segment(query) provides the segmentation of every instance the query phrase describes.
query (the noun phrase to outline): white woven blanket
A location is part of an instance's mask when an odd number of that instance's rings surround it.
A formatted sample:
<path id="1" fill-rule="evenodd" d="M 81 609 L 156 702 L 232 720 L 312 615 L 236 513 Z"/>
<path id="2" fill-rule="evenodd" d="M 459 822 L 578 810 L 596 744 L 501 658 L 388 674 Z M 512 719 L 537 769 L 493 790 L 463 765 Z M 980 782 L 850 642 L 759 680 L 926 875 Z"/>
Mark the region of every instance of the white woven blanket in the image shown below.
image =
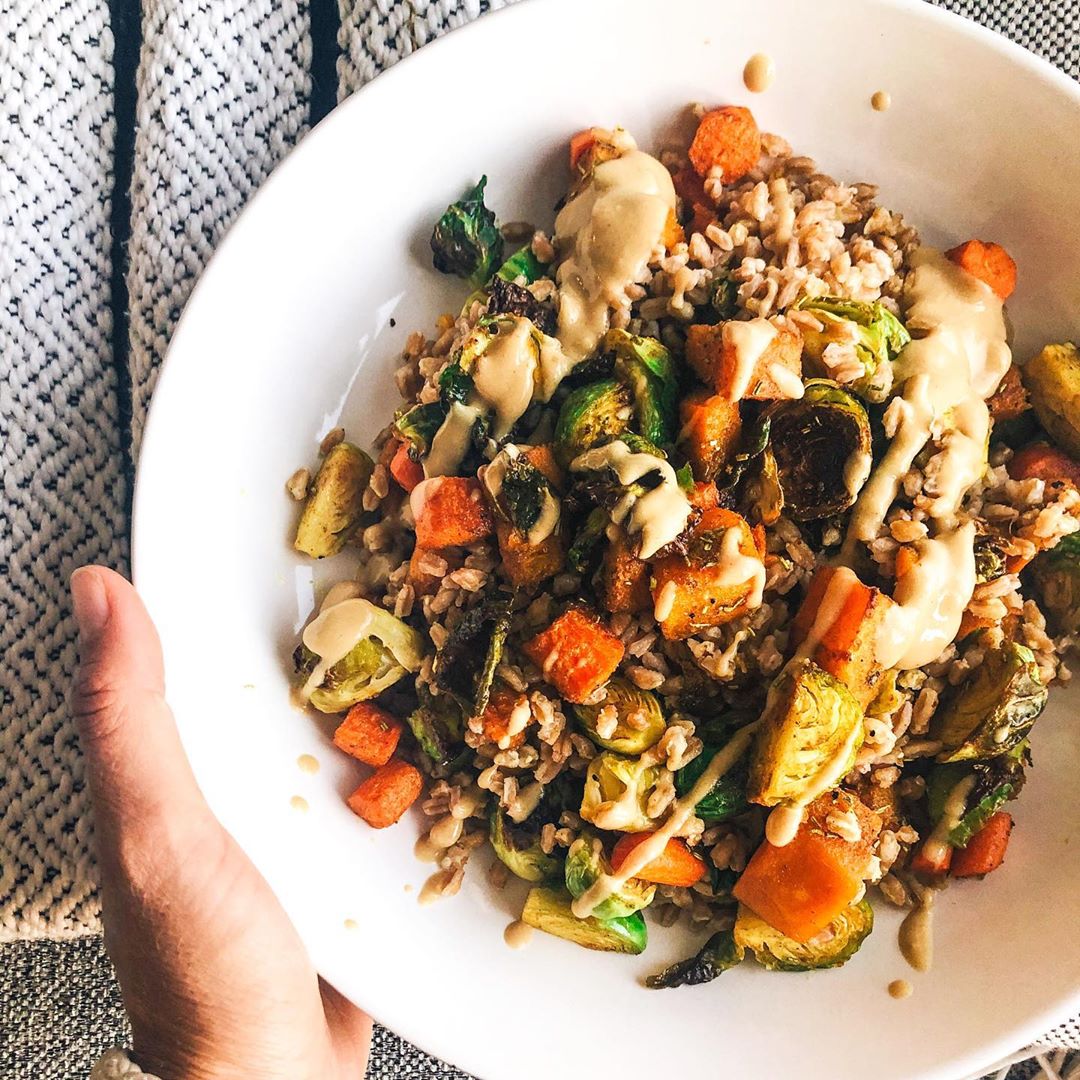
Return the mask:
<path id="1" fill-rule="evenodd" d="M 158 368 L 180 311 L 216 244 L 252 192 L 325 109 L 434 36 L 511 0 L 200 0 L 125 0 L 5 0 L 0 9 L 0 504 L 0 939 L 75 937 L 98 931 L 98 911 L 79 756 L 63 698 L 76 653 L 64 582 L 74 567 L 95 560 L 126 569 L 131 466 Z M 941 5 L 986 22 L 1075 75 L 1080 74 L 1080 0 L 940 0 Z M 1080 1048 L 1080 1029 L 1054 1034 Z"/>

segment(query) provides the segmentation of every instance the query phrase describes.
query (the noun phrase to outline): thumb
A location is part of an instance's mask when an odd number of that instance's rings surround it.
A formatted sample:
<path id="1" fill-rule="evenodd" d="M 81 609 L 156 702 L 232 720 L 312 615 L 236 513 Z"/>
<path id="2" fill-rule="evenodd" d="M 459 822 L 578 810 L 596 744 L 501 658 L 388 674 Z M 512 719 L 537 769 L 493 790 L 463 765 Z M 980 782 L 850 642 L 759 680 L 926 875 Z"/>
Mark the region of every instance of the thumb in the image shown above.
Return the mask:
<path id="1" fill-rule="evenodd" d="M 96 827 L 106 840 L 117 835 L 124 819 L 146 822 L 166 814 L 175 821 L 203 817 L 208 811 L 185 756 L 172 715 L 165 701 L 162 653 L 156 630 L 136 591 L 122 576 L 103 567 L 91 566 L 75 570 L 70 582 L 74 612 L 79 631 L 80 662 L 70 702 L 80 736 L 88 779 L 94 799 Z"/>

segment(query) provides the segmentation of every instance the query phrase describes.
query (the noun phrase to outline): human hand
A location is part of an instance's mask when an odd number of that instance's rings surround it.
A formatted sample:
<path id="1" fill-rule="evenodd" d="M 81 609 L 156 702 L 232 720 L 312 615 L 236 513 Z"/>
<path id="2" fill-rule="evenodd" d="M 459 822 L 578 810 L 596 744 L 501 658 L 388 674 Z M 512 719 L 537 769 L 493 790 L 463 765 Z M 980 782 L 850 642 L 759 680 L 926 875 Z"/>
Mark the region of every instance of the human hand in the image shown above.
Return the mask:
<path id="1" fill-rule="evenodd" d="M 165 698 L 161 648 L 154 626 L 132 586 L 118 574 L 100 567 L 85 567 L 71 577 L 71 592 L 80 634 L 80 665 L 72 697 L 93 804 L 106 943 L 116 968 L 140 1067 L 167 1080 L 331 1080 L 364 1077 L 372 1021 L 319 979 L 296 932 L 265 880 L 212 814 L 196 784 Z"/>

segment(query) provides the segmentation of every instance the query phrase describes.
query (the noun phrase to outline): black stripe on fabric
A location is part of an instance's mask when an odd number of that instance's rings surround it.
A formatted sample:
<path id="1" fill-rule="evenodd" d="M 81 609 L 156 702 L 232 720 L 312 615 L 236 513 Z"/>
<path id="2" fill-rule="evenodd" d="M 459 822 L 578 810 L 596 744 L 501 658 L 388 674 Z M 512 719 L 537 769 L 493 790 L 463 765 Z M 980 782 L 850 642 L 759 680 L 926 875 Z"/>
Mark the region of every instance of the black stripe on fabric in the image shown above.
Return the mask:
<path id="1" fill-rule="evenodd" d="M 126 278 L 131 222 L 130 188 L 132 179 L 137 98 L 136 73 L 141 45 L 141 0 L 108 0 L 114 43 L 114 104 L 115 126 L 113 186 L 110 208 L 111 264 L 112 357 L 116 377 L 124 471 L 126 480 L 125 505 L 129 520 L 134 486 L 134 468 L 132 452 L 132 389 L 129 365 L 129 325 L 128 294 Z"/>
<path id="2" fill-rule="evenodd" d="M 311 74 L 312 80 L 312 89 L 309 106 L 310 125 L 314 126 L 333 109 L 337 102 L 337 62 L 339 54 L 338 35 L 340 24 L 338 0 L 310 0 L 310 21 L 312 44 Z"/>

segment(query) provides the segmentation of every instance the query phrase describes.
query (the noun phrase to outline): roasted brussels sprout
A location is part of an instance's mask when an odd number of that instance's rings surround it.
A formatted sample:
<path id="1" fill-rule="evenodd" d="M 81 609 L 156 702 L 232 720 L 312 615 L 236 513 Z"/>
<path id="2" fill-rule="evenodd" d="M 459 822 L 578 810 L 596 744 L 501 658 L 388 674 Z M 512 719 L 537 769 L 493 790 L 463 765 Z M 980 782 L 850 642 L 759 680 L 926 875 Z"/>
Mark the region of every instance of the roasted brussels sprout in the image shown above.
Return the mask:
<path id="1" fill-rule="evenodd" d="M 322 611 L 304 632 L 304 640 L 314 643 L 318 640 L 318 630 L 329 622 L 339 623 L 344 628 L 361 626 L 361 633 L 352 649 L 323 673 L 320 681 L 314 686 L 310 684 L 320 665 L 320 655 L 302 641 L 294 653 L 294 663 L 309 701 L 318 710 L 328 713 L 343 712 L 358 702 L 374 697 L 399 680 L 405 673 L 419 670 L 424 656 L 424 641 L 420 634 L 384 610 L 362 598 L 353 598 Z"/>
<path id="2" fill-rule="evenodd" d="M 832 781 L 823 789 L 835 786 L 852 767 L 863 736 L 863 711 L 846 686 L 810 661 L 804 660 L 786 667 L 777 678 L 752 751 L 748 782 L 748 799 L 761 805 L 770 806 L 790 800 L 799 801 L 819 785 L 824 777 Z"/>
<path id="3" fill-rule="evenodd" d="M 488 177 L 482 176 L 479 182 L 460 200 L 450 205 L 436 224 L 430 240 L 434 266 L 438 271 L 463 277 L 477 287 L 486 283 L 498 266 L 501 258 L 503 241 L 493 212 L 484 205 L 484 191 Z"/>
<path id="4" fill-rule="evenodd" d="M 750 950 L 758 963 L 770 970 L 794 972 L 840 967 L 856 953 L 873 928 L 873 910 L 869 902 L 864 899 L 847 908 L 830 923 L 826 930 L 805 943 L 789 938 L 761 919 L 745 906 L 740 906 L 734 930 L 734 941 L 738 947 Z"/>
<path id="5" fill-rule="evenodd" d="M 592 836 L 579 836 L 568 850 L 565 863 L 565 884 L 571 895 L 576 898 L 584 894 L 601 875 L 611 873 L 611 868 L 604 854 L 603 847 L 599 839 Z M 625 917 L 643 909 L 652 902 L 655 892 L 655 886 L 637 879 L 629 879 L 620 889 L 594 908 L 593 914 L 596 918 L 605 919 Z"/>
<path id="6" fill-rule="evenodd" d="M 560 868 L 558 858 L 543 851 L 539 841 L 539 829 L 515 825 L 496 804 L 491 811 L 489 819 L 489 836 L 493 850 L 502 863 L 519 878 L 533 883 L 553 879 L 558 875 Z"/>
<path id="7" fill-rule="evenodd" d="M 784 504 L 790 516 L 800 521 L 816 520 L 844 511 L 854 504 L 861 487 L 869 475 L 871 459 L 871 435 L 869 421 L 864 407 L 854 396 L 831 381 L 814 379 L 806 383 L 804 398 L 777 402 L 769 411 L 771 425 L 770 448 L 774 456 Z"/>
<path id="8" fill-rule="evenodd" d="M 631 388 L 637 422 L 641 435 L 657 445 L 668 445 L 674 440 L 678 405 L 678 373 L 674 362 L 667 348 L 654 338 L 641 337 L 620 329 L 611 329 L 605 333 L 600 348 L 615 355 L 615 375 Z"/>
<path id="9" fill-rule="evenodd" d="M 1048 691 L 1041 681 L 1038 665 L 1030 649 L 1015 642 L 1008 642 L 990 652 L 953 697 L 937 710 L 931 730 L 933 737 L 941 741 L 943 749 L 936 759 L 941 762 L 990 759 L 1008 753 L 1025 740 L 1032 726 L 1045 707 Z"/>
<path id="10" fill-rule="evenodd" d="M 710 286 L 709 306 L 721 322 L 733 319 L 738 313 L 738 283 L 729 274 L 715 274 Z"/>
<path id="11" fill-rule="evenodd" d="M 829 345 L 841 347 L 854 346 L 854 352 L 864 372 L 853 384 L 854 389 L 868 401 L 883 402 L 891 389 L 892 375 L 890 362 L 911 339 L 904 325 L 881 303 L 828 297 L 824 298 L 804 298 L 796 304 L 797 308 L 811 312 L 823 326 L 820 332 L 803 326 L 804 355 L 827 371 L 822 358 Z"/>
<path id="12" fill-rule="evenodd" d="M 601 748 L 632 756 L 640 755 L 657 743 L 665 731 L 666 725 L 659 701 L 652 693 L 640 689 L 622 677 L 613 677 L 607 684 L 607 696 L 601 703 L 594 705 L 573 705 L 574 712 L 588 737 Z M 609 718 L 609 709 L 614 709 L 617 717 L 612 728 Z"/>
<path id="13" fill-rule="evenodd" d="M 612 831 L 639 832 L 653 828 L 653 823 L 646 811 L 649 798 L 659 779 L 661 770 L 656 766 L 644 764 L 641 760 L 621 756 L 606 750 L 598 755 L 589 763 L 580 813 L 582 818 L 599 828 Z"/>
<path id="14" fill-rule="evenodd" d="M 436 656 L 433 669 L 435 684 L 441 690 L 454 695 L 470 716 L 480 715 L 487 706 L 495 673 L 501 658 L 510 624 L 511 597 L 491 597 L 468 611 Z"/>
<path id="15" fill-rule="evenodd" d="M 745 757 L 718 780 L 695 808 L 695 814 L 708 824 L 722 822 L 743 812 L 748 804 L 746 795 L 749 765 Z M 675 774 L 675 784 L 677 793 L 681 798 L 689 793 L 705 771 L 712 759 L 724 747 L 716 745 L 706 745 L 700 754 Z"/>
<path id="16" fill-rule="evenodd" d="M 375 465 L 367 454 L 349 443 L 340 442 L 327 453 L 316 475 L 298 524 L 294 545 L 297 550 L 314 558 L 323 558 L 338 553 L 359 526 L 363 511 L 362 498 Z"/>
<path id="17" fill-rule="evenodd" d="M 1032 583 L 1040 601 L 1040 606 L 1055 633 L 1072 634 L 1080 630 L 1080 533 L 1075 533 L 1062 538 L 1055 547 L 1037 556 L 1027 571 L 1026 577 Z"/>
<path id="18" fill-rule="evenodd" d="M 935 765 L 927 780 L 927 795 L 928 811 L 932 824 L 939 822 L 944 812 L 946 800 L 959 783 L 967 777 L 974 776 L 974 783 L 967 796 L 963 813 L 945 838 L 952 847 L 963 848 L 988 821 L 990 817 L 1007 803 L 1017 797 L 1025 781 L 1024 761 L 1029 758 L 1025 742 L 1009 753 L 986 762 L 963 762 Z"/>
<path id="19" fill-rule="evenodd" d="M 648 938 L 647 928 L 643 915 L 639 912 L 626 917 L 604 920 L 592 916 L 580 920 L 573 912 L 571 906 L 573 898 L 565 890 L 538 886 L 529 891 L 521 918 L 524 923 L 542 931 L 593 950 L 637 955 L 645 950 Z"/>
<path id="20" fill-rule="evenodd" d="M 557 317 L 554 307 L 539 300 L 526 288 L 511 280 L 502 279 L 500 271 L 492 280 L 488 288 L 487 315 L 506 314 L 527 318 L 544 333 L 552 334 L 556 331 Z"/>
<path id="21" fill-rule="evenodd" d="M 568 564 L 573 571 L 580 574 L 586 572 L 600 543 L 604 538 L 606 528 L 609 522 L 609 513 L 601 507 L 596 507 L 590 511 L 584 523 L 578 532 L 568 553 L 567 560 Z"/>
<path id="22" fill-rule="evenodd" d="M 710 937 L 696 955 L 674 964 L 659 973 L 646 977 L 646 986 L 650 988 L 669 988 L 707 983 L 741 962 L 745 955 L 745 948 L 736 942 L 733 929 L 718 932 Z"/>
<path id="23" fill-rule="evenodd" d="M 572 392 L 563 403 L 555 429 L 556 452 L 564 465 L 585 451 L 612 437 L 628 431 L 633 413 L 633 402 L 630 388 L 613 378 L 581 386 Z"/>
<path id="24" fill-rule="evenodd" d="M 1006 571 L 1006 555 L 1004 543 L 996 537 L 989 535 L 976 537 L 974 545 L 976 576 L 977 582 L 981 584 L 995 580 L 1003 575 Z"/>
<path id="25" fill-rule="evenodd" d="M 1032 405 L 1043 427 L 1062 448 L 1073 456 L 1080 456 L 1080 351 L 1074 343 L 1049 344 L 1023 367 L 1022 380 L 1030 395 Z"/>
<path id="26" fill-rule="evenodd" d="M 433 439 L 447 417 L 448 407 L 442 400 L 417 405 L 399 414 L 395 421 L 394 428 L 400 437 L 410 443 L 417 455 L 425 456 L 430 450 Z"/>
<path id="27" fill-rule="evenodd" d="M 739 448 L 728 465 L 722 477 L 716 483 L 722 490 L 733 488 L 740 482 L 751 464 L 763 454 L 768 446 L 771 432 L 771 423 L 768 411 L 761 415 L 756 423 L 743 430 Z"/>

